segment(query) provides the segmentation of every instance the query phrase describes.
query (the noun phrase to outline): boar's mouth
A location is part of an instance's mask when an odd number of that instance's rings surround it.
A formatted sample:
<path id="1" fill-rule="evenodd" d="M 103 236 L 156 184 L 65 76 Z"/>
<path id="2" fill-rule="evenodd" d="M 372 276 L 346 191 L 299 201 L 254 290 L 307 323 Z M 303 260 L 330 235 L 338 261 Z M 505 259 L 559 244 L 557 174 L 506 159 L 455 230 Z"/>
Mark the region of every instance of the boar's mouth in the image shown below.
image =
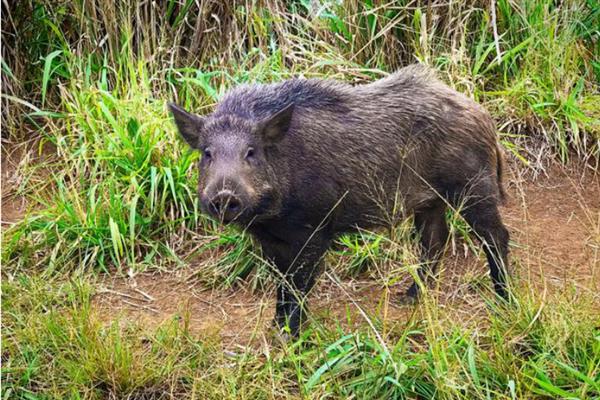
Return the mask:
<path id="1" fill-rule="evenodd" d="M 204 214 L 209 216 L 213 219 L 217 221 L 219 223 L 225 225 L 234 224 L 238 225 L 240 224 L 244 224 L 244 222 L 247 218 L 244 217 L 244 212 L 242 209 L 237 215 L 233 216 L 217 215 L 219 216 L 206 212 L 204 212 Z"/>
<path id="2" fill-rule="evenodd" d="M 230 217 L 222 215 L 218 217 L 213 217 L 220 223 L 224 225 L 235 224 L 233 225 L 243 226 L 249 224 L 252 220 L 252 213 L 250 213 L 248 209 L 242 209 L 237 215 Z"/>
<path id="3" fill-rule="evenodd" d="M 245 207 L 233 219 L 221 221 L 225 224 L 234 224 L 244 228 L 248 227 L 255 221 L 259 221 L 265 218 L 272 216 L 272 205 L 275 197 L 269 193 L 264 193 L 258 200 L 253 207 Z"/>

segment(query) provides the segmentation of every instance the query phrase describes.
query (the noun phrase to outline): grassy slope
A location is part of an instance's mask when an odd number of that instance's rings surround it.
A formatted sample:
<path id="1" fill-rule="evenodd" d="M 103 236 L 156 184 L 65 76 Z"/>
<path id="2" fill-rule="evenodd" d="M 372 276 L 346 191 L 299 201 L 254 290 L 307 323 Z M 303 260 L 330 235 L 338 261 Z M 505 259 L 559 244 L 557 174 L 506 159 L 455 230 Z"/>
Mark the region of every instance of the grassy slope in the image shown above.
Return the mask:
<path id="1" fill-rule="evenodd" d="M 220 349 L 218 338 L 193 338 L 179 322 L 152 332 L 136 325 L 102 325 L 89 310 L 95 273 L 169 269 L 202 252 L 221 254 L 214 268 L 204 272 L 203 280 L 209 285 L 235 282 L 257 266 L 255 285 L 263 281 L 267 267 L 251 249 L 249 239 L 239 232 L 223 230 L 196 214 L 193 164 L 198 157 L 177 140 L 163 103 L 172 98 L 189 107 L 208 111 L 224 90 L 242 82 L 279 80 L 297 74 L 367 82 L 403 64 L 419 60 L 435 66 L 443 79 L 487 105 L 498 120 L 505 147 L 518 157 L 529 159 L 528 141 L 545 142 L 564 160 L 571 152 L 585 158 L 598 153 L 599 127 L 597 8 L 593 2 L 565 1 L 556 9 L 551 1 L 497 2 L 495 24 L 488 6 L 478 8 L 465 1 L 439 7 L 347 1 L 346 7 L 324 6 L 316 17 L 303 0 L 285 10 L 270 3 L 260 9 L 241 2 L 229 8 L 218 2 L 206 2 L 199 11 L 194 2 L 164 2 L 161 7 L 122 8 L 107 0 L 82 8 L 77 3 L 25 2 L 26 6 L 3 13 L 4 42 L 3 53 L 3 138 L 14 145 L 32 137 L 44 143 L 46 162 L 20 164 L 21 182 L 2 191 L 27 198 L 35 213 L 3 234 L 3 355 L 2 378 L 4 396 L 74 398 L 186 395 L 190 397 L 262 398 L 333 395 L 380 398 L 387 396 L 459 398 L 560 396 L 585 398 L 599 395 L 600 334 L 590 299 L 562 294 L 544 302 L 524 287 L 517 307 L 502 311 L 490 303 L 483 328 L 474 329 L 443 317 L 433 303 L 426 303 L 405 331 L 382 333 L 377 324 L 351 333 L 332 327 L 315 327 L 298 343 L 263 354 L 250 350 L 229 359 Z M 389 258 L 400 264 L 415 256 L 401 229 L 388 246 L 389 238 L 375 235 L 344 240 L 349 253 L 346 274 L 351 274 L 371 259 Z"/>

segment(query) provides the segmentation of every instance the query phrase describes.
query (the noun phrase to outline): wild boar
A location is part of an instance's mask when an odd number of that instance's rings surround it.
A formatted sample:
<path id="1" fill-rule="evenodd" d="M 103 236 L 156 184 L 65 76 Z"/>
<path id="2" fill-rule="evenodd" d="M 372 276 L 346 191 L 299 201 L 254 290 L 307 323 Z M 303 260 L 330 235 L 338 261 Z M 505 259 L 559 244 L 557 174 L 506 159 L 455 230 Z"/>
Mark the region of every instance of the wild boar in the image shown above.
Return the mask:
<path id="1" fill-rule="evenodd" d="M 413 216 L 422 249 L 423 265 L 419 273 L 423 280 L 434 273 L 448 237 L 445 213 L 449 206 L 458 210 L 483 244 L 496 294 L 507 298 L 507 259 L 509 234 L 502 222 L 498 207 L 505 195 L 502 184 L 503 157 L 492 118 L 482 106 L 436 79 L 432 71 L 423 65 L 411 65 L 373 83 L 355 86 L 331 80 L 295 79 L 273 84 L 244 85 L 234 89 L 223 97 L 212 114 L 205 116 L 194 115 L 171 103 L 170 107 L 180 134 L 191 147 L 202 152 L 199 164 L 199 195 L 202 211 L 226 223 L 234 223 L 248 230 L 262 247 L 263 255 L 271 261 L 283 277 L 277 289 L 276 321 L 282 328 L 287 324 L 295 336 L 304 318 L 303 298 L 315 283 L 323 255 L 338 236 L 344 233 L 394 224 L 398 219 Z M 419 288 L 415 282 L 406 293 L 409 299 L 418 297 Z"/>

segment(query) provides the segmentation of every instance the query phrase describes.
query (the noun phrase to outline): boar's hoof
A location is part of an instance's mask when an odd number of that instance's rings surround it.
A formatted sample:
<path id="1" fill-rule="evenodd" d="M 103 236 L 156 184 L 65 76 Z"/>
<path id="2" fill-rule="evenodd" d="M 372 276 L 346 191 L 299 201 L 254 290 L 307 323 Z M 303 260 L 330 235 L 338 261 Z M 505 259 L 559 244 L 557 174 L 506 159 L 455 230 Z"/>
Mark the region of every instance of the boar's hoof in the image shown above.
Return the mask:
<path id="1" fill-rule="evenodd" d="M 418 295 L 415 294 L 409 291 L 407 291 L 399 296 L 397 299 L 397 303 L 400 305 L 405 306 L 411 306 L 416 305 L 419 301 Z"/>
<path id="2" fill-rule="evenodd" d="M 280 346 L 284 346 L 288 344 L 293 343 L 295 339 L 294 335 L 290 333 L 280 329 L 277 329 L 275 333 L 273 343 Z"/>
<path id="3" fill-rule="evenodd" d="M 298 337 L 293 334 L 290 331 L 286 324 L 282 325 L 279 321 L 278 318 L 274 318 L 271 325 L 271 329 L 273 333 L 273 340 L 274 344 L 284 345 L 292 342 Z"/>

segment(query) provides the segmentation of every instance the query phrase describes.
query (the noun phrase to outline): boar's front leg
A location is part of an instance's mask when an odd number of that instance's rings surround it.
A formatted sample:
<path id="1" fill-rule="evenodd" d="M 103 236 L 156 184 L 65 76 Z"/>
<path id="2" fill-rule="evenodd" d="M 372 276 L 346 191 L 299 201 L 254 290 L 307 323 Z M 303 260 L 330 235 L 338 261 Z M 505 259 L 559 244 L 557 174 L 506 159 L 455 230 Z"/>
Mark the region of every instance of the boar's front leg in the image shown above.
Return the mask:
<path id="1" fill-rule="evenodd" d="M 321 270 L 320 266 L 322 257 L 329 246 L 330 240 L 318 233 L 306 239 L 295 239 L 292 243 L 286 242 L 262 241 L 263 254 L 274 264 L 280 276 L 277 291 L 277 297 L 275 321 L 282 330 L 287 325 L 292 336 L 297 337 L 301 326 L 305 318 L 305 297 L 313 286 Z"/>

